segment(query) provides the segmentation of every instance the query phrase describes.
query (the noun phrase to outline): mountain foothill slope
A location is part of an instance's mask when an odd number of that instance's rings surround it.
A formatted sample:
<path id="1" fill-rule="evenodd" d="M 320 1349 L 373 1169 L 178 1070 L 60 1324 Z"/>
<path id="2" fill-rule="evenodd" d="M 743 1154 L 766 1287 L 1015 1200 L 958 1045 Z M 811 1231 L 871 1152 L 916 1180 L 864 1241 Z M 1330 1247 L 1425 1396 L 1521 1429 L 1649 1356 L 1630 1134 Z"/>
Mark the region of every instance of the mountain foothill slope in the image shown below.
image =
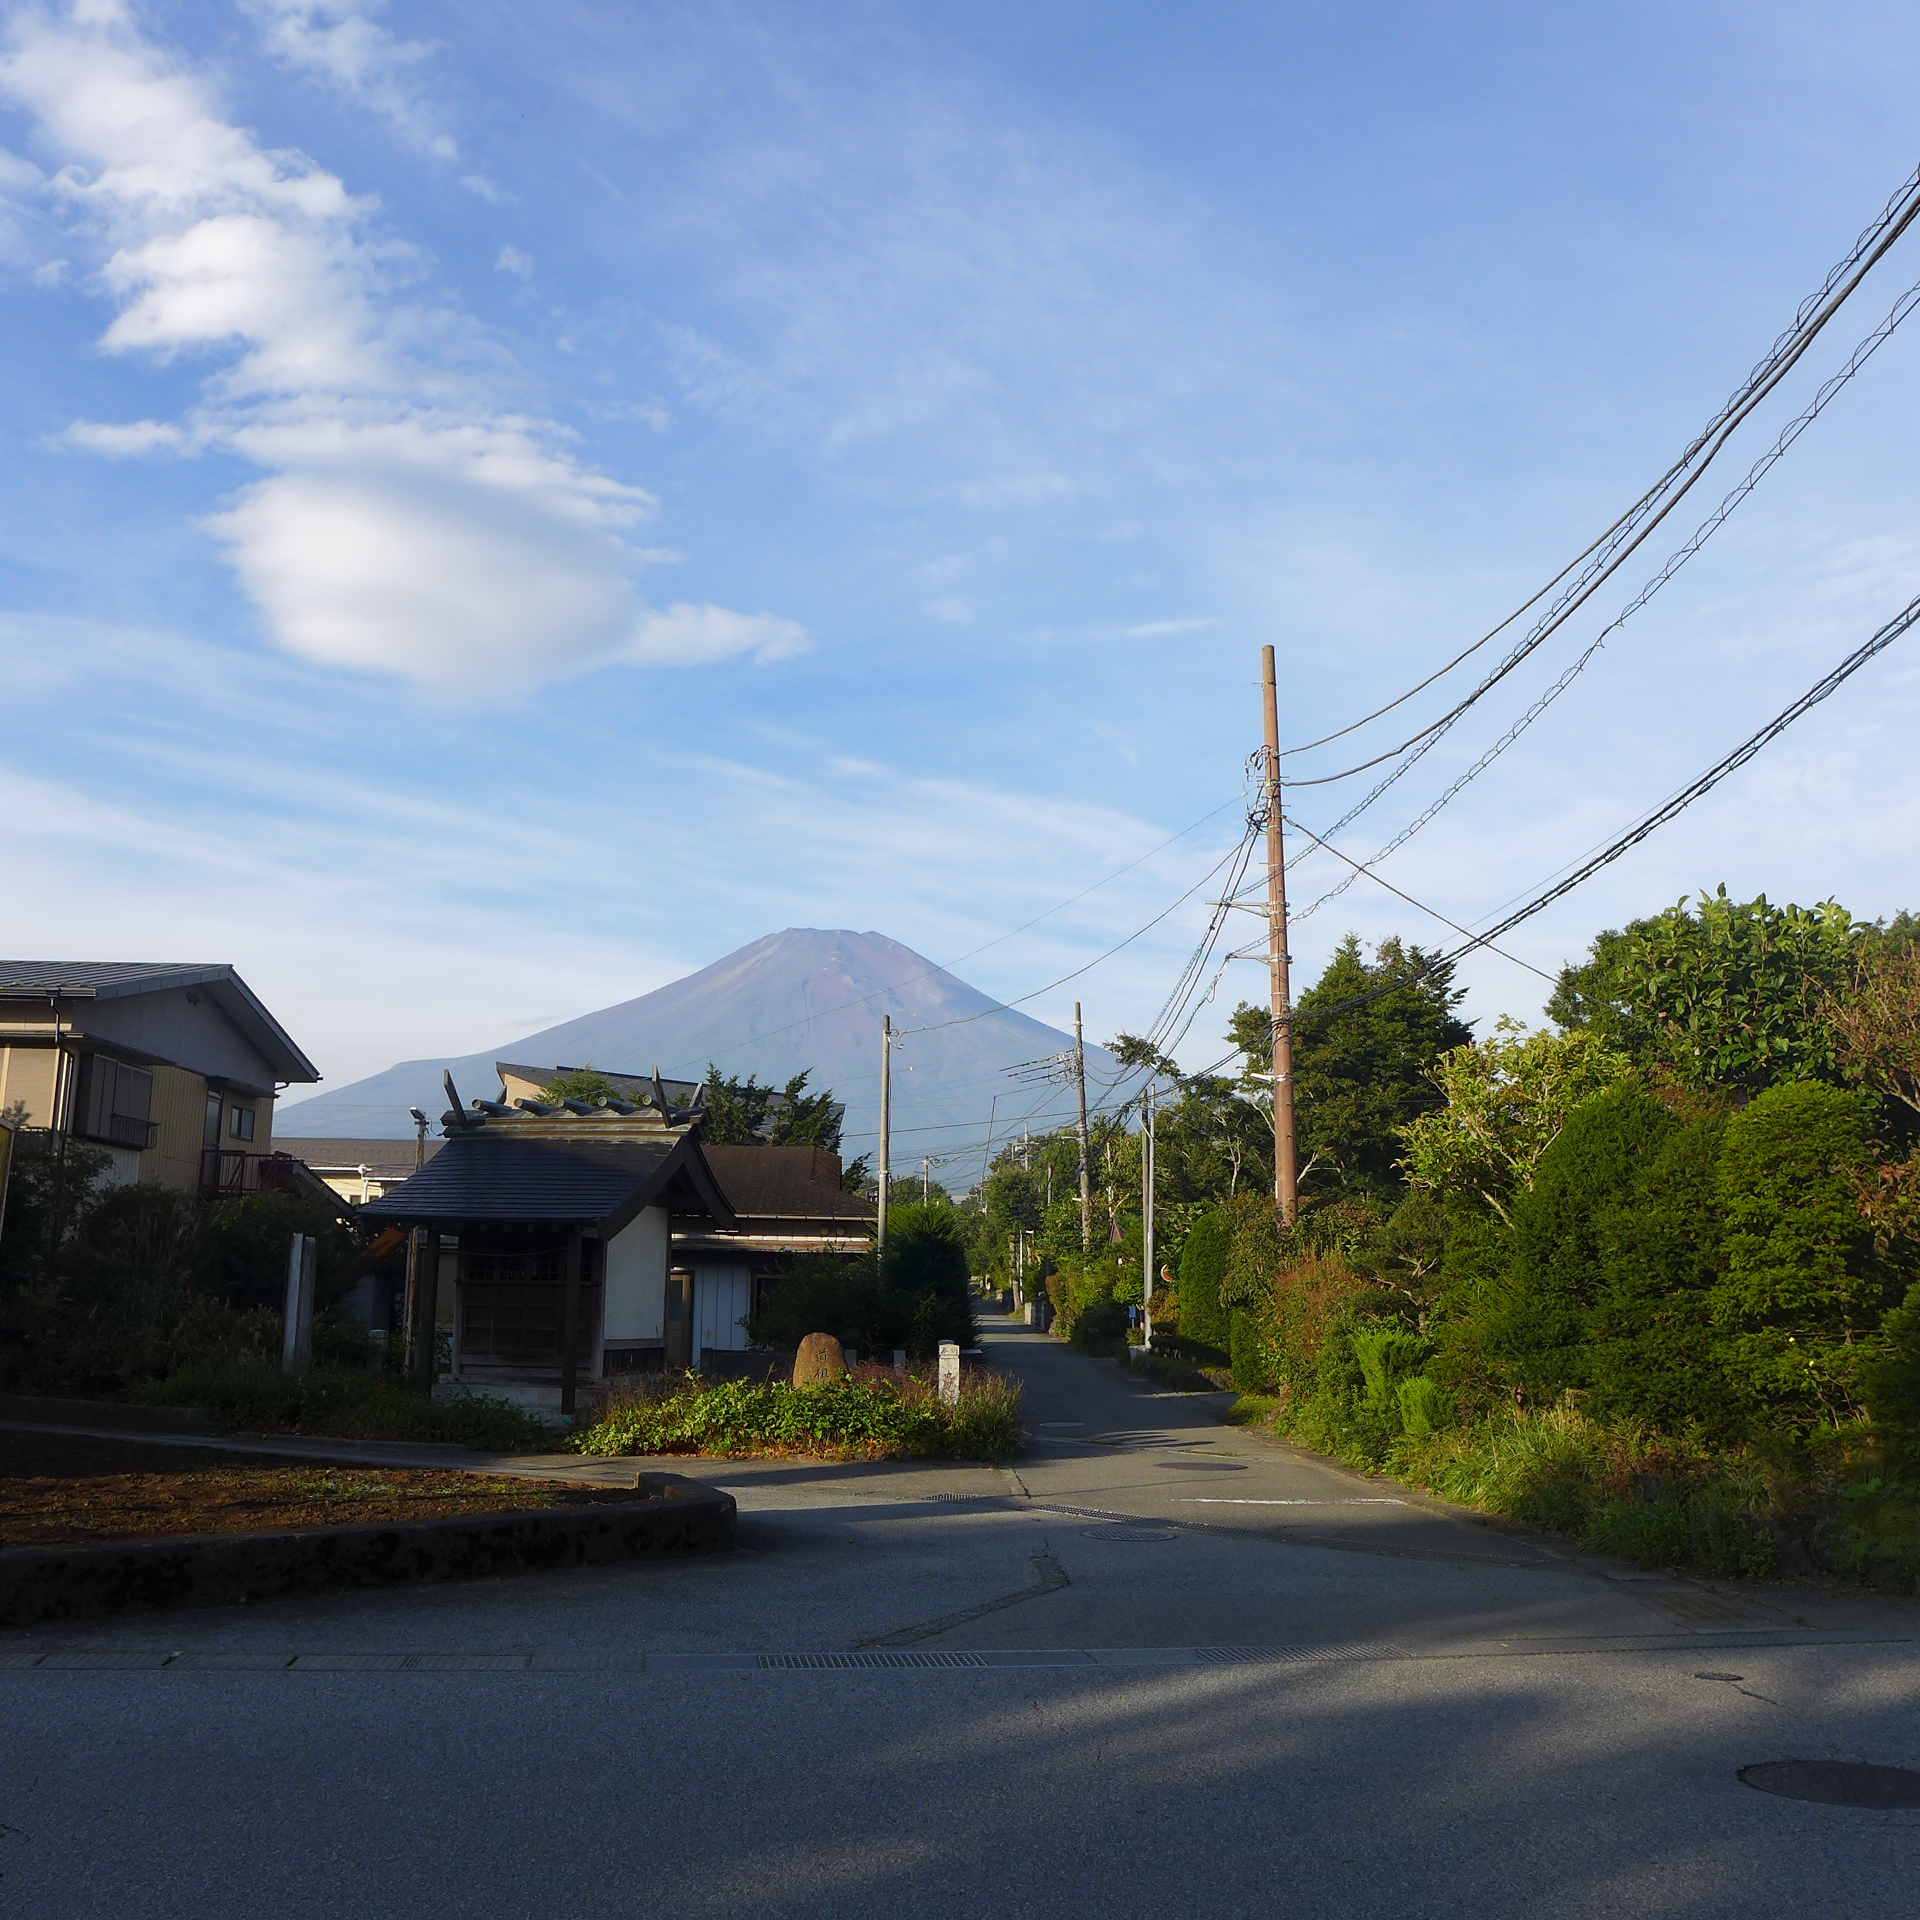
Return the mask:
<path id="1" fill-rule="evenodd" d="M 903 1172 L 931 1155 L 982 1141 L 990 1115 L 1000 1138 L 1030 1115 L 1034 1126 L 1058 1124 L 1072 1113 L 1072 1088 L 1013 1078 L 1007 1069 L 1071 1049 L 1071 1036 L 994 1001 L 898 942 L 874 932 L 790 929 L 765 937 L 664 988 L 458 1059 L 412 1060 L 281 1109 L 274 1132 L 289 1142 L 312 1137 L 400 1138 L 412 1133 L 411 1105 L 437 1118 L 445 1107 L 441 1075 L 450 1070 L 464 1099 L 497 1093 L 496 1059 L 541 1068 L 579 1066 L 698 1079 L 711 1061 L 723 1073 L 778 1084 L 808 1069 L 815 1087 L 831 1087 L 847 1107 L 845 1151 L 849 1158 L 872 1151 L 877 1127 L 881 1020 L 888 1014 L 901 1037 L 893 1053 L 894 1163 Z M 1119 1064 L 1104 1049 L 1088 1045 L 1089 1101 L 1115 1078 Z"/>

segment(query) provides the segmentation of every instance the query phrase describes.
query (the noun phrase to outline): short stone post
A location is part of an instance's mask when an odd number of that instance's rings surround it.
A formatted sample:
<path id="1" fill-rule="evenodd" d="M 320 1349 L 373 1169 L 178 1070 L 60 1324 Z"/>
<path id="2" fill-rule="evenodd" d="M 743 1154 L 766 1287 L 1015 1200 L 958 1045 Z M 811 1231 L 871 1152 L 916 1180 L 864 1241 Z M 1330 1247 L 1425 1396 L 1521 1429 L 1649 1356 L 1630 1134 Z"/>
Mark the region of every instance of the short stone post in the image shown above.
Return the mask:
<path id="1" fill-rule="evenodd" d="M 840 1342 L 830 1333 L 816 1332 L 804 1337 L 797 1354 L 793 1376 L 793 1386 L 802 1388 L 830 1383 L 840 1377 L 844 1361 L 844 1351 Z"/>
<path id="2" fill-rule="evenodd" d="M 907 1367 L 908 1356 L 906 1350 L 895 1349 L 892 1355 L 892 1363 L 893 1371 L 899 1374 L 905 1374 Z"/>
<path id="3" fill-rule="evenodd" d="M 311 1363 L 312 1329 L 317 1279 L 317 1239 L 295 1232 L 291 1237 L 287 1281 L 283 1338 L 283 1370 L 292 1371 L 304 1368 Z"/>
<path id="4" fill-rule="evenodd" d="M 961 1349 L 955 1342 L 941 1342 L 938 1349 L 938 1397 L 945 1405 L 957 1405 L 960 1397 Z"/>

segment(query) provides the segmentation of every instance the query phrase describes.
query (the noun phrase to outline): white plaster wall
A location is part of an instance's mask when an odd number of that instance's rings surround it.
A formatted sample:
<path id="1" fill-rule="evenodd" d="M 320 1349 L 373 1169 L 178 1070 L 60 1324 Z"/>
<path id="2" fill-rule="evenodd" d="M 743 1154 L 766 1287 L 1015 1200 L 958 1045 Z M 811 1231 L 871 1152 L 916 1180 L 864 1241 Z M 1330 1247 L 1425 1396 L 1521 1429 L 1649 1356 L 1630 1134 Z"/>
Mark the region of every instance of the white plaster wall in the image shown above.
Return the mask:
<path id="1" fill-rule="evenodd" d="M 743 1351 L 749 1346 L 746 1331 L 740 1323 L 751 1309 L 751 1280 L 748 1265 L 696 1256 L 691 1262 L 695 1275 L 695 1350 Z"/>
<path id="2" fill-rule="evenodd" d="M 606 1245 L 602 1335 L 606 1341 L 663 1339 L 664 1303 L 669 1244 L 669 1218 L 666 1208 L 650 1206 Z"/>

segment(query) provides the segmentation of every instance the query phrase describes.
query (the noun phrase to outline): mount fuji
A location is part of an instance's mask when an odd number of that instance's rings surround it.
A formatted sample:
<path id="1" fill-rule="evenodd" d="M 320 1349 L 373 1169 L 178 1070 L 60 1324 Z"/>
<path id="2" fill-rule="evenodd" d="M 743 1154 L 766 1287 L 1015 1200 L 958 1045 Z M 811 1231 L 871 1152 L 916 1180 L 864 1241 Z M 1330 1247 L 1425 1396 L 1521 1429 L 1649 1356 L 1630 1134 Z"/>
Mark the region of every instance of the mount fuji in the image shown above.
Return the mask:
<path id="1" fill-rule="evenodd" d="M 411 1135 L 410 1105 L 436 1116 L 444 1109 L 442 1074 L 450 1070 L 464 1098 L 497 1093 L 496 1060 L 540 1068 L 582 1067 L 699 1081 L 710 1062 L 725 1074 L 779 1084 L 803 1070 L 847 1104 L 844 1151 L 849 1159 L 873 1151 L 877 1135 L 881 1022 L 889 1014 L 898 1037 L 893 1054 L 893 1164 L 904 1174 L 926 1157 L 956 1159 L 948 1183 L 965 1183 L 991 1123 L 994 1137 L 1061 1124 L 1074 1113 L 1072 1085 L 1008 1071 L 1070 1050 L 1072 1036 L 1002 1005 L 900 943 L 878 933 L 793 928 L 767 936 L 667 986 L 466 1057 L 402 1061 L 379 1074 L 281 1108 L 274 1125 L 277 1138 L 401 1138 Z M 1102 1047 L 1087 1046 L 1090 1103 L 1122 1073 L 1119 1062 Z"/>

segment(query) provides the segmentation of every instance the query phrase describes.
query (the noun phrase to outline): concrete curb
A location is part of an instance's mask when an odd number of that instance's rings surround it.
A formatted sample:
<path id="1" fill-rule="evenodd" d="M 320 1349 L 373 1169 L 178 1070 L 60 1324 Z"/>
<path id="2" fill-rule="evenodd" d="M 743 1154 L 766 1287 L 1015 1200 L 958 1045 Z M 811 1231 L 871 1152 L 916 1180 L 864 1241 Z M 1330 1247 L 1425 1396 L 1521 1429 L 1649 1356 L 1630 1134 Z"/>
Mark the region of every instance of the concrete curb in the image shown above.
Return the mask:
<path id="1" fill-rule="evenodd" d="M 166 1435 L 212 1436 L 220 1431 L 211 1415 L 200 1409 L 52 1397 L 0 1394 L 0 1422 L 40 1427 L 79 1428 L 141 1436 Z"/>
<path id="2" fill-rule="evenodd" d="M 717 1552 L 734 1545 L 737 1509 L 733 1496 L 679 1474 L 640 1474 L 634 1502 L 369 1525 L 300 1528 L 258 1533 L 176 1536 L 0 1550 L 0 1626 L 79 1621 L 159 1608 L 198 1608 L 240 1603 L 287 1593 L 384 1585 L 407 1581 L 439 1582 L 532 1570 L 607 1564 L 664 1553 Z"/>

